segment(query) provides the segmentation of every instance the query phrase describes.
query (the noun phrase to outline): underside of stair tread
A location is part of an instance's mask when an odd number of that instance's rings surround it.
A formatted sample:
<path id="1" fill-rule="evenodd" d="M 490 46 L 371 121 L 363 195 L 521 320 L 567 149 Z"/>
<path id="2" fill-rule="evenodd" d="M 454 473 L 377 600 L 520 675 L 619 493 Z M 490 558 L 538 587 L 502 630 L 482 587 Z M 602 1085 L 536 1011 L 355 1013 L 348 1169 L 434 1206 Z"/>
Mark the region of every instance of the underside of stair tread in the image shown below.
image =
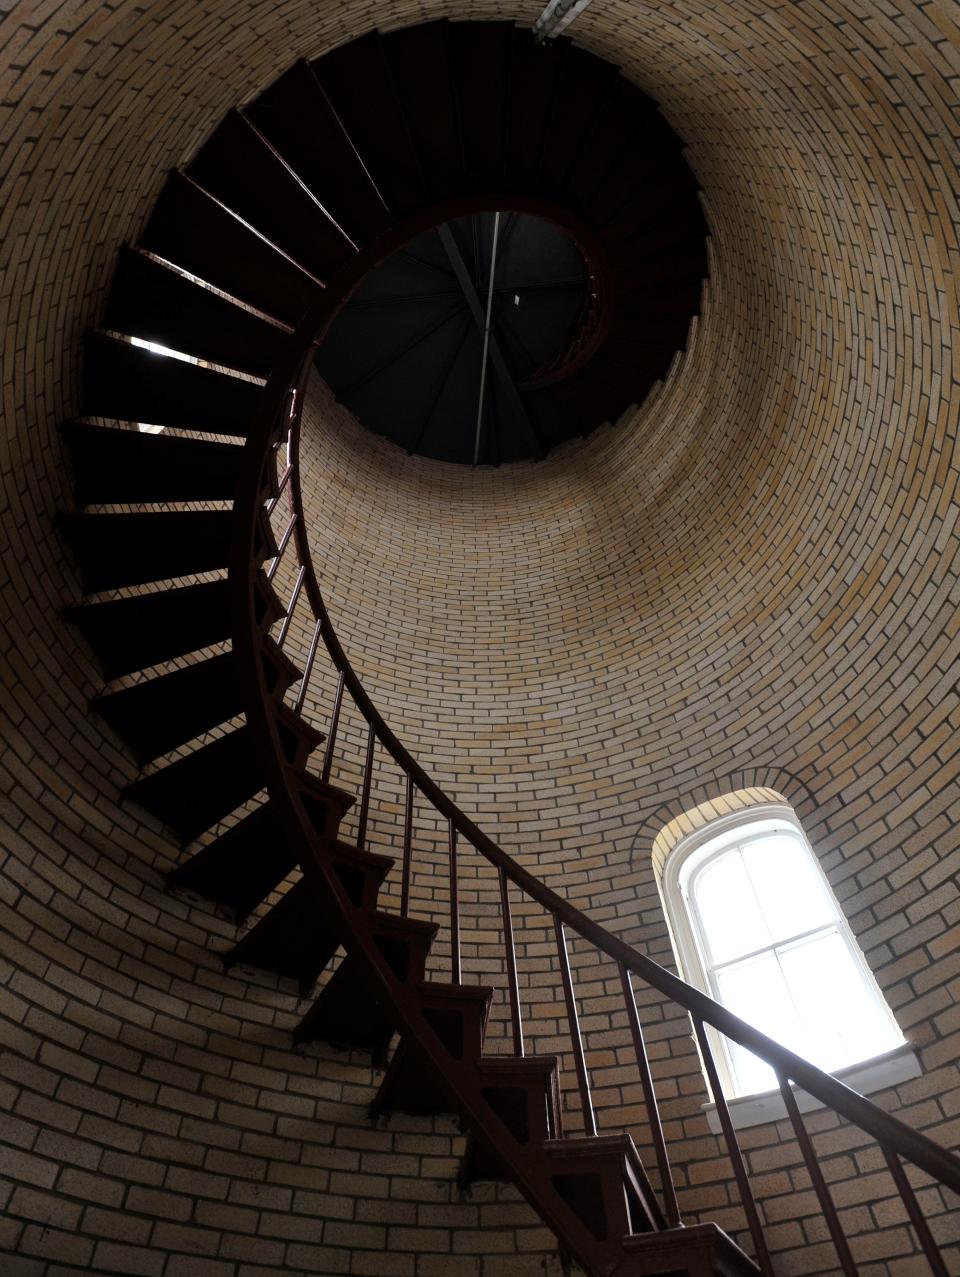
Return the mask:
<path id="1" fill-rule="evenodd" d="M 299 322 L 318 293 L 316 282 L 185 176 L 174 172 L 165 184 L 139 245 L 213 286 L 279 320 L 293 326 Z"/>
<path id="2" fill-rule="evenodd" d="M 210 194 L 234 212 L 321 283 L 327 282 L 356 251 L 323 209 L 240 111 L 229 112 L 188 166 L 187 175 Z"/>
<path id="3" fill-rule="evenodd" d="M 64 424 L 63 433 L 70 449 L 74 473 L 77 504 L 120 504 L 233 499 L 243 449 L 232 444 L 172 435 L 145 433 L 138 430 L 120 429 L 78 422 Z"/>
<path id="4" fill-rule="evenodd" d="M 239 807 L 263 788 L 264 782 L 250 728 L 244 724 L 129 786 L 125 792 L 127 797 L 141 805 L 179 833 L 184 845 Z M 294 767 L 301 767 L 313 746 L 314 739 L 323 737 L 297 718 L 287 727 L 285 744 L 288 759 Z"/>
<path id="5" fill-rule="evenodd" d="M 333 1044 L 369 1051 L 376 1063 L 381 1062 L 397 1027 L 397 1012 L 386 1001 L 371 979 L 363 964 L 347 955 L 317 998 L 313 1006 L 294 1031 L 294 1041 L 298 1043 L 325 1040 Z"/>
<path id="6" fill-rule="evenodd" d="M 129 786 L 125 792 L 127 797 L 149 811 L 178 832 L 184 845 L 233 811 L 263 788 L 262 774 L 256 760 L 249 728 L 242 726 Z"/>
<path id="7" fill-rule="evenodd" d="M 192 511 L 164 513 L 88 513 L 61 515 L 61 526 L 78 559 L 87 592 L 103 591 L 220 570 L 227 568 L 231 533 L 230 511 Z"/>
<path id="8" fill-rule="evenodd" d="M 80 629 L 104 666 L 107 677 L 112 678 L 158 664 L 224 641 L 230 634 L 228 584 L 226 579 L 158 592 L 153 592 L 122 599 L 67 608 L 68 619 Z"/>
<path id="9" fill-rule="evenodd" d="M 310 63 L 301 60 L 244 111 L 302 181 L 358 245 L 367 243 L 387 227 L 389 220 L 372 178 L 364 167 L 362 160 L 319 84 Z"/>
<path id="10" fill-rule="evenodd" d="M 262 401 L 262 386 L 182 359 L 170 357 L 102 333 L 87 334 L 83 364 L 82 411 L 87 415 L 161 426 L 172 426 L 245 438 Z"/>
<path id="11" fill-rule="evenodd" d="M 234 654 L 228 652 L 112 694 L 96 698 L 92 705 L 134 748 L 141 763 L 160 756 L 241 713 L 243 706 L 243 695 Z"/>
<path id="12" fill-rule="evenodd" d="M 268 801 L 203 847 L 170 874 L 167 885 L 192 890 L 233 910 L 236 920 L 240 922 L 285 879 L 297 864 L 297 854 L 288 841 L 283 824 L 272 801 Z M 352 796 L 315 778 L 302 776 L 300 783 L 318 838 L 325 840 L 334 838 L 343 816 L 353 801 Z"/>
<path id="13" fill-rule="evenodd" d="M 213 363 L 265 378 L 287 339 L 287 329 L 271 323 L 249 309 L 186 277 L 182 272 L 126 245 L 121 250 L 104 317 L 104 328 L 150 341 Z"/>
<path id="14" fill-rule="evenodd" d="M 280 975 L 297 979 L 303 988 L 310 988 L 344 940 L 347 929 L 339 914 L 307 879 L 300 879 L 230 951 L 226 958 L 227 964 L 240 963 L 272 971 Z M 326 857 L 354 907 L 372 910 L 381 884 L 394 861 L 381 857 L 369 857 L 344 844 L 333 843 Z"/>
<path id="15" fill-rule="evenodd" d="M 390 214 L 396 218 L 422 205 L 425 195 L 417 161 L 392 84 L 379 33 L 374 31 L 338 47 L 311 65 L 333 108 L 344 125 L 365 167 L 375 178 L 378 189 Z M 358 95 L 355 85 L 363 83 L 366 92 Z"/>

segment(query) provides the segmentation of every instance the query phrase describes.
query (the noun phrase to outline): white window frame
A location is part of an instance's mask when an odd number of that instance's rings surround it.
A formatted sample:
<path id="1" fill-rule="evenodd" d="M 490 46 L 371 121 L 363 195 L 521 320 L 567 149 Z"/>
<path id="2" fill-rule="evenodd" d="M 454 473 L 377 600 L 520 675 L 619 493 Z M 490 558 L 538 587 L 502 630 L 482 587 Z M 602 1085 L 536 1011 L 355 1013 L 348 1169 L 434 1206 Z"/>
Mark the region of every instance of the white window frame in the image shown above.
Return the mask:
<path id="1" fill-rule="evenodd" d="M 720 1002 L 695 904 L 691 899 L 691 880 L 709 861 L 736 847 L 772 833 L 786 833 L 800 840 L 835 906 L 836 922 L 818 927 L 815 931 L 835 930 L 843 939 L 862 977 L 865 988 L 891 1026 L 891 1049 L 879 1056 L 846 1066 L 833 1074 L 861 1092 L 875 1091 L 920 1075 L 919 1061 L 904 1037 L 869 967 L 827 879 L 790 806 L 771 802 L 751 806 L 712 820 L 680 840 L 667 856 L 662 873 L 661 892 L 681 971 L 687 981 Z M 736 1127 L 747 1126 L 781 1118 L 787 1114 L 778 1089 L 753 1095 L 738 1095 L 730 1051 L 725 1037 L 708 1026 L 707 1031 L 721 1084 Z M 704 1106 L 712 1129 L 720 1130 L 713 1102 Z M 821 1107 L 813 1098 L 798 1094 L 802 1110 Z"/>

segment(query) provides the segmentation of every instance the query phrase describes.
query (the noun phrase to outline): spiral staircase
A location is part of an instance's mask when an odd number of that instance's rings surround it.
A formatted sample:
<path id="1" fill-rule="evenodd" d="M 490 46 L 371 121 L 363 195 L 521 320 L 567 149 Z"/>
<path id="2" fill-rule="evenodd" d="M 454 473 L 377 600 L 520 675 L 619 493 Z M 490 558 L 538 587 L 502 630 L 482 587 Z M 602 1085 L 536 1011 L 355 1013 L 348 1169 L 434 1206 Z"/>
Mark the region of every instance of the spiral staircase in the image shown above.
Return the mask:
<path id="1" fill-rule="evenodd" d="M 68 612 L 101 661 L 106 679 L 126 682 L 96 698 L 95 708 L 127 741 L 146 771 L 125 793 L 193 849 L 170 878 L 245 918 L 299 868 L 301 875 L 223 957 L 295 978 L 306 993 L 340 950 L 345 954 L 296 1031 L 300 1041 L 321 1038 L 367 1050 L 387 1065 L 371 1111 L 456 1112 L 469 1136 L 461 1178 L 512 1181 L 588 1275 L 775 1272 L 746 1167 L 716 1074 L 707 1025 L 771 1063 L 844 1272 L 857 1268 L 795 1098 L 794 1084 L 878 1140 L 932 1272 L 948 1271 L 903 1165 L 907 1163 L 960 1192 L 960 1161 L 763 1035 L 617 939 L 532 877 L 478 829 L 410 756 L 373 705 L 331 626 L 310 557 L 296 457 L 305 372 L 326 327 L 372 267 L 415 236 L 452 218 L 493 208 L 535 213 L 563 227 L 584 255 L 599 301 L 539 381 L 525 388 L 536 454 L 617 417 L 665 374 L 695 314 L 706 268 L 704 219 L 678 143 L 649 100 L 610 66 L 563 40 L 545 47 L 507 23 L 437 23 L 361 38 L 312 63 L 301 62 L 253 102 L 228 116 L 184 171 L 170 174 L 137 247 L 122 250 L 100 328 L 86 339 L 81 416 L 64 427 L 74 467 L 77 508 L 62 521 L 90 599 Z M 711 1223 L 682 1224 L 634 991 L 637 978 L 690 1012 L 717 1106 L 753 1255 Z M 598 1132 L 567 944 L 568 933 L 616 963 L 657 1165 L 655 1191 L 629 1133 Z M 556 1058 L 527 1053 L 511 904 L 524 896 L 548 911 L 557 943 L 554 976 L 566 1009 L 581 1112 L 575 1135 L 564 1130 Z M 492 990 L 461 979 L 458 865 L 466 843 L 498 873 L 512 1053 L 484 1055 L 484 1035 Z M 449 979 L 426 973 L 437 924 L 410 915 L 413 810 L 426 801 L 448 829 Z M 404 834 L 395 859 L 368 852 L 365 843 L 377 750 L 395 760 L 405 780 Z M 330 784 L 343 703 L 349 697 L 367 726 L 363 779 L 358 794 Z M 338 678 L 325 734 L 304 713 L 318 660 L 331 662 Z M 314 627 L 302 669 L 283 650 L 295 613 Z M 400 876 L 399 912 L 380 910 L 377 896 L 389 875 Z M 288 601 L 275 593 L 279 567 L 296 559 Z M 357 837 L 341 839 L 340 822 L 357 801 Z"/>

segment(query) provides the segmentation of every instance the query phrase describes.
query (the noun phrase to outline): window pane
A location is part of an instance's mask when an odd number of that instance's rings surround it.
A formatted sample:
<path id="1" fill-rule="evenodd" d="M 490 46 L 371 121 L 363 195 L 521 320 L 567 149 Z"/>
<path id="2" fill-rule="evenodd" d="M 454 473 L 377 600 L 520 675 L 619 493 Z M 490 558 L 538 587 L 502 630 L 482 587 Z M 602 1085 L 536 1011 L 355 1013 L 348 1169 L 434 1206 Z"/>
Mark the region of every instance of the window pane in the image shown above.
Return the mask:
<path id="1" fill-rule="evenodd" d="M 717 973 L 716 979 L 721 1002 L 733 1012 L 764 1033 L 793 1050 L 798 1050 L 804 1036 L 803 1028 L 797 1016 L 779 964 L 774 953 L 769 952 Z M 768 1065 L 740 1047 L 730 1044 L 738 1094 L 749 1094 L 777 1087 L 776 1075 Z"/>
<path id="2" fill-rule="evenodd" d="M 780 961 L 804 1027 L 803 1043 L 795 1050 L 828 1072 L 869 1058 L 896 1047 L 901 1040 L 864 980 L 862 972 L 841 935 L 834 931 L 793 945 L 780 951 Z"/>
<path id="3" fill-rule="evenodd" d="M 812 860 L 812 854 L 797 838 L 782 834 L 774 834 L 743 847 L 744 861 L 772 937 L 776 940 L 784 940 L 803 932 L 835 922 L 836 912 L 825 885 Z"/>
<path id="4" fill-rule="evenodd" d="M 769 945 L 772 939 L 759 909 L 739 852 L 735 849 L 709 862 L 696 876 L 694 882 L 695 901 L 713 964 L 720 963 Z"/>

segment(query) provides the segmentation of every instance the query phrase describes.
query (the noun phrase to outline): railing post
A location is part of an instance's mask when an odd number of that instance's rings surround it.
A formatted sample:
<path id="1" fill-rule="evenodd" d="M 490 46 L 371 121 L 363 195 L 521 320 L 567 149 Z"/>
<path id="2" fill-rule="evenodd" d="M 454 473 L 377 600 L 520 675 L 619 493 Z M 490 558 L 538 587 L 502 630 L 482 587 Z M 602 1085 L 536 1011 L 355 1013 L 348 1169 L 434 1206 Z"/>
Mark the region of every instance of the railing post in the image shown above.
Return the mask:
<path id="1" fill-rule="evenodd" d="M 742 1203 L 756 1252 L 757 1261 L 765 1277 L 774 1277 L 773 1270 L 756 1203 L 748 1178 L 745 1165 L 735 1132 L 707 1036 L 703 1021 L 696 1016 L 692 1016 L 698 1043 L 724 1136 L 728 1155 L 732 1164 Z"/>
<path id="2" fill-rule="evenodd" d="M 679 1226 L 681 1221 L 675 1187 L 650 1068 L 630 974 L 621 962 L 618 966 L 640 1076 L 651 1135 L 654 1145 L 660 1175 L 666 1220 L 671 1227 Z"/>
<path id="3" fill-rule="evenodd" d="M 788 1079 L 778 1071 L 778 1080 L 782 1097 L 822 1211 L 824 1216 L 845 1277 L 856 1277 L 857 1271 L 834 1204 L 819 1165 L 813 1145 L 805 1126 Z"/>
<path id="4" fill-rule="evenodd" d="M 281 628 L 277 640 L 277 646 L 282 649 L 286 639 L 299 598 L 306 572 L 306 566 L 301 566 L 298 572 Z"/>
<path id="5" fill-rule="evenodd" d="M 343 695 L 345 678 L 344 673 L 340 671 L 327 739 L 321 776 L 322 781 L 328 782 L 330 777 Z"/>
<path id="6" fill-rule="evenodd" d="M 593 1108 L 589 1077 L 586 1064 L 564 930 L 564 923 L 554 914 L 553 919 L 571 1039 L 583 1113 L 585 1134 L 594 1137 L 598 1132 Z"/>
<path id="7" fill-rule="evenodd" d="M 374 751 L 376 738 L 372 721 L 368 726 L 368 732 L 365 763 L 363 778 L 361 804 L 358 823 L 357 850 L 365 850 L 367 824 L 374 758 Z"/>
<path id="8" fill-rule="evenodd" d="M 457 832 L 452 817 L 448 821 L 449 868 L 451 951 L 451 979 L 453 984 L 461 984 L 460 926 L 457 863 Z"/>
<path id="9" fill-rule="evenodd" d="M 277 571 L 293 532 L 297 521 L 297 514 L 295 511 L 291 516 L 280 541 L 277 554 L 266 574 L 267 581 L 272 581 Z"/>
<path id="10" fill-rule="evenodd" d="M 305 666 L 302 674 L 294 708 L 297 713 L 301 711 L 309 685 L 321 635 L 322 623 L 318 618 L 315 626 Z"/>
<path id="11" fill-rule="evenodd" d="M 516 958 L 511 908 L 509 896 L 509 885 L 505 869 L 501 866 L 499 870 L 499 876 L 506 963 L 509 986 L 514 1055 L 524 1057 L 524 1045 L 521 1008 L 520 1004 Z"/>
<path id="12" fill-rule="evenodd" d="M 935 1277 L 948 1277 L 948 1271 L 921 1210 L 898 1155 L 884 1146 L 880 1146 L 906 1210 L 931 1269 Z"/>
<path id="13" fill-rule="evenodd" d="M 401 902 L 400 912 L 403 917 L 408 916 L 412 854 L 412 839 L 414 796 L 413 777 L 407 772 L 406 777 L 406 794 L 404 824 Z"/>

